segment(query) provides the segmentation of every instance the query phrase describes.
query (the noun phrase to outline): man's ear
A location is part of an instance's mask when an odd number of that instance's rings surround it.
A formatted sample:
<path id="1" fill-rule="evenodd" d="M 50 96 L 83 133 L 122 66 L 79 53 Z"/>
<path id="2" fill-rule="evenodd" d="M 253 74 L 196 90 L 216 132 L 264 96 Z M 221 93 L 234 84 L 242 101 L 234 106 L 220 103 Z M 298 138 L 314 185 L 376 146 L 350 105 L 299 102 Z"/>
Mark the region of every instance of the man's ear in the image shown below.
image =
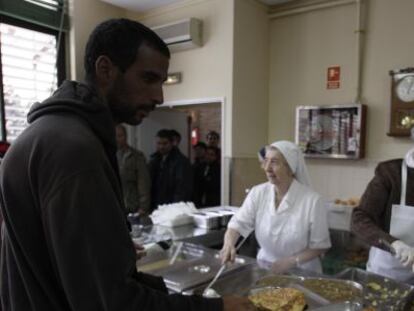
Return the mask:
<path id="1" fill-rule="evenodd" d="M 97 59 L 95 63 L 95 67 L 96 77 L 97 81 L 103 86 L 105 86 L 111 83 L 115 78 L 118 72 L 118 67 L 113 64 L 113 63 L 108 56 L 102 55 L 97 58 Z"/>

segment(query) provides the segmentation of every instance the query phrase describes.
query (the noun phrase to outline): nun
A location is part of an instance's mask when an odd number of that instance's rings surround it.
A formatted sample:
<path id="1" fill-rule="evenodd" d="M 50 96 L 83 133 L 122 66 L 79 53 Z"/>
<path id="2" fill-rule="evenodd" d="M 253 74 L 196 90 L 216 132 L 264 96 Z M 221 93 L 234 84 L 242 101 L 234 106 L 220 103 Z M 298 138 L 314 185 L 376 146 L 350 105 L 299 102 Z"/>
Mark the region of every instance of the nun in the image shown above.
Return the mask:
<path id="1" fill-rule="evenodd" d="M 299 268 L 319 273 L 322 272 L 320 258 L 331 246 L 327 220 L 327 211 L 321 196 L 310 188 L 309 177 L 302 152 L 298 146 L 288 141 L 278 141 L 266 147 L 261 163 L 267 178 L 268 182 L 257 185 L 251 189 L 241 207 L 231 220 L 228 225 L 220 255 L 222 262 L 234 261 L 236 252 L 235 245 L 240 236 L 246 237 L 254 230 L 260 249 L 257 256 L 259 264 L 265 263 L 276 273 L 282 273 L 293 268 Z"/>

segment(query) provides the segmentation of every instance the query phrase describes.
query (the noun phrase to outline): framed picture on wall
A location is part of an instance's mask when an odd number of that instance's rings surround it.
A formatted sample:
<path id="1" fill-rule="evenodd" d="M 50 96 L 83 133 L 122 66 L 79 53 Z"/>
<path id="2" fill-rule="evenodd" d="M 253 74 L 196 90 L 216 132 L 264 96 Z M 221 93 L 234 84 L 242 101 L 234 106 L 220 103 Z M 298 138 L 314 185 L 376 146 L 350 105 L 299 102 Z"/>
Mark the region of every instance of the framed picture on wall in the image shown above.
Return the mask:
<path id="1" fill-rule="evenodd" d="M 350 105 L 320 106 L 300 106 L 296 108 L 296 119 L 295 140 L 302 150 L 306 157 L 317 158 L 354 159 L 359 159 L 364 157 L 366 112 L 366 106 L 361 104 L 352 104 Z"/>

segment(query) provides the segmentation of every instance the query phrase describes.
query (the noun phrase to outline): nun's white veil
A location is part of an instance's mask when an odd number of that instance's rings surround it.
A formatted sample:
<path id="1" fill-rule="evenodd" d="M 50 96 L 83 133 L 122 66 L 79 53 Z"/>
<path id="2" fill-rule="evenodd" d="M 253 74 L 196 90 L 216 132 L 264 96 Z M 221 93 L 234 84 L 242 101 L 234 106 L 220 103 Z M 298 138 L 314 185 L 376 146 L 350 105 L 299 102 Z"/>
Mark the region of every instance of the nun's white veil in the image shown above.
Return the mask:
<path id="1" fill-rule="evenodd" d="M 310 180 L 307 168 L 305 163 L 303 154 L 300 148 L 295 144 L 289 141 L 277 141 L 269 145 L 279 150 L 285 158 L 297 181 L 305 185 L 310 186 Z"/>

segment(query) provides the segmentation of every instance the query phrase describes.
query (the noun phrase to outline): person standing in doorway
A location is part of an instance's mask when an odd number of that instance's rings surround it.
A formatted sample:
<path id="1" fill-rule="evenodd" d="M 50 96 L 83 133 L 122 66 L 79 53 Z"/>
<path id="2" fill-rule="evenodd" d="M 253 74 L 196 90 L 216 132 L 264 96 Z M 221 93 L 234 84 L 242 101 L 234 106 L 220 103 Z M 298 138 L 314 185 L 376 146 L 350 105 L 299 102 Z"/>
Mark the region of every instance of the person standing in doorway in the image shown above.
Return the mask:
<path id="1" fill-rule="evenodd" d="M 118 149 L 117 152 L 117 157 L 123 190 L 126 213 L 138 213 L 142 215 L 148 214 L 150 209 L 150 190 L 151 184 L 150 177 L 146 161 L 145 156 L 142 152 L 133 148 L 127 144 L 127 132 L 125 126 L 121 125 L 117 125 L 116 130 L 116 137 Z"/>
<path id="2" fill-rule="evenodd" d="M 220 136 L 216 131 L 209 131 L 207 134 L 206 139 L 208 147 L 209 146 L 219 148 Z"/>
<path id="3" fill-rule="evenodd" d="M 193 168 L 194 167 L 200 165 L 204 163 L 205 163 L 206 151 L 207 145 L 203 142 L 199 142 L 193 146 L 194 156 Z"/>
<path id="4" fill-rule="evenodd" d="M 191 200 L 193 188 L 192 185 L 192 171 L 189 159 L 182 154 L 178 148 L 173 145 L 173 139 L 171 131 L 166 129 L 161 129 L 156 136 L 156 142 L 157 150 L 152 156 L 149 164 L 152 183 L 151 192 L 152 210 L 156 209 L 158 205 Z"/>
<path id="5" fill-rule="evenodd" d="M 179 148 L 180 143 L 182 138 L 181 139 L 181 134 L 176 130 L 175 129 L 171 129 L 170 131 L 172 138 L 172 142 L 174 147 Z"/>
<path id="6" fill-rule="evenodd" d="M 197 170 L 193 172 L 195 176 L 194 181 L 194 185 L 195 189 L 194 194 L 194 202 L 197 207 L 208 207 L 219 206 L 221 202 L 221 198 L 220 194 L 221 190 L 221 169 L 219 159 L 219 149 L 215 147 L 206 147 L 206 153 L 205 162 L 199 166 Z"/>

